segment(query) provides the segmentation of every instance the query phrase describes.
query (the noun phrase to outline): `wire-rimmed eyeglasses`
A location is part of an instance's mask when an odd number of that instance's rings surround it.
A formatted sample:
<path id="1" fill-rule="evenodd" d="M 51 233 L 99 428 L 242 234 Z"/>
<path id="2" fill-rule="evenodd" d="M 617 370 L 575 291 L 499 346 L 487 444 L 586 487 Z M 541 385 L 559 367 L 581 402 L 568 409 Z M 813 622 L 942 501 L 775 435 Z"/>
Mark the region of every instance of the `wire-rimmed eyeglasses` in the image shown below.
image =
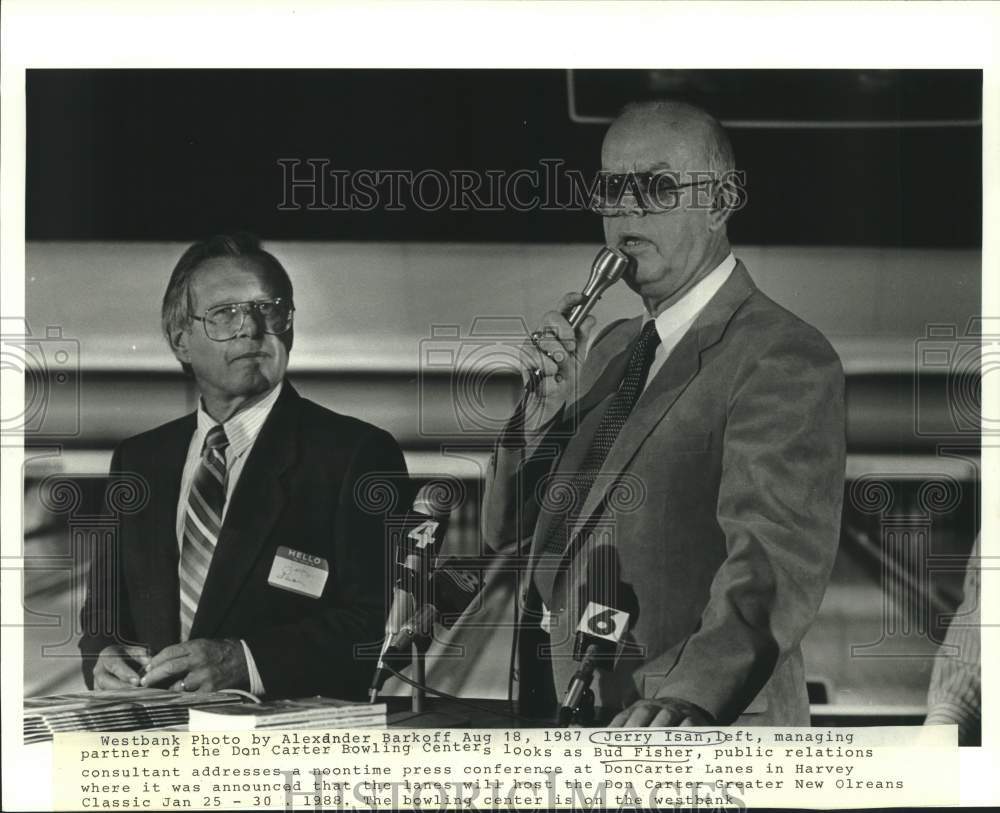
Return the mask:
<path id="1" fill-rule="evenodd" d="M 191 317 L 203 323 L 207 337 L 214 341 L 227 341 L 233 339 L 240 333 L 251 310 L 255 311 L 261 322 L 265 333 L 279 335 L 288 331 L 292 327 L 294 307 L 291 301 L 281 298 L 221 304 L 207 309 L 202 316 Z"/>

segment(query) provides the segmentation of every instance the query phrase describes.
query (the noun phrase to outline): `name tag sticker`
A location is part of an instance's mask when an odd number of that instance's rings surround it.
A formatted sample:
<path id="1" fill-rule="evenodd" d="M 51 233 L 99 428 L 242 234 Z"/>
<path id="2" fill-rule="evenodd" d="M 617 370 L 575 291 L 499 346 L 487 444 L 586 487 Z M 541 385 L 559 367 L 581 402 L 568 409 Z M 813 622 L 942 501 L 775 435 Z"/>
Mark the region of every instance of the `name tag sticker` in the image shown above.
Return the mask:
<path id="1" fill-rule="evenodd" d="M 278 546 L 267 581 L 271 586 L 290 591 L 313 598 L 318 598 L 322 595 L 329 573 L 329 565 L 324 558 L 292 549 L 286 546 Z"/>

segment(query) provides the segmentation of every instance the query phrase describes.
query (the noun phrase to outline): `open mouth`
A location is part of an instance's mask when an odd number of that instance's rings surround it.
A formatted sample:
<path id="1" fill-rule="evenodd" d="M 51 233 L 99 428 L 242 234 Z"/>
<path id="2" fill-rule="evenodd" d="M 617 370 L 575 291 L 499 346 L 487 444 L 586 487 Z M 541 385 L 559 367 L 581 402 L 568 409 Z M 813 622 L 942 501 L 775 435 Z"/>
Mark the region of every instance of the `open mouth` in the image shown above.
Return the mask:
<path id="1" fill-rule="evenodd" d="M 619 237 L 618 245 L 622 250 L 629 251 L 641 250 L 651 245 L 650 241 L 639 235 L 633 234 L 624 234 Z"/>

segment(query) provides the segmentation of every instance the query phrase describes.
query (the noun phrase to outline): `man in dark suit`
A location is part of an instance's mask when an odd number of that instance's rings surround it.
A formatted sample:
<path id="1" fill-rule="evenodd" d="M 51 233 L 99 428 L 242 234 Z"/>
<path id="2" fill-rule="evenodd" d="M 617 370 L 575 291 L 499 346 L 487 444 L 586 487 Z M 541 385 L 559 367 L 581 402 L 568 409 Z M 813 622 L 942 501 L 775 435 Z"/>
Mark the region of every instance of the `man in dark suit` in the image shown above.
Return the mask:
<path id="1" fill-rule="evenodd" d="M 84 676 L 90 687 L 167 686 L 184 692 L 239 688 L 274 697 L 317 694 L 362 698 L 373 663 L 356 657 L 355 647 L 379 641 L 384 617 L 385 506 L 365 497 L 377 492 L 376 479 L 383 478 L 394 488 L 402 488 L 406 468 L 398 445 L 388 433 L 356 419 L 335 413 L 301 397 L 284 378 L 293 339 L 292 285 L 282 265 L 249 234 L 222 235 L 191 246 L 175 266 L 162 305 L 163 330 L 176 357 L 196 381 L 201 398 L 196 412 L 125 441 L 114 451 L 111 473 L 134 472 L 148 483 L 149 501 L 136 513 L 123 517 L 115 550 L 100 550 L 92 564 L 88 596 L 82 612 Z"/>
<path id="2" fill-rule="evenodd" d="M 610 127 L 601 152 L 605 181 L 593 205 L 604 218 L 606 242 L 635 258 L 625 282 L 642 299 L 643 315 L 610 324 L 582 355 L 595 320 L 589 316 L 575 333 L 562 313 L 582 298 L 571 293 L 548 315 L 522 351 L 526 377 L 537 369 L 542 378 L 523 411 L 524 436 L 509 426 L 493 457 L 486 484 L 484 531 L 492 548 L 530 554 L 515 677 L 523 706 L 547 714 L 574 674 L 573 635 L 589 600 L 629 612 L 631 624 L 621 659 L 613 672 L 599 672 L 594 686 L 599 714 L 616 726 L 727 724 L 806 725 L 810 722 L 800 641 L 815 616 L 826 586 L 838 543 L 845 459 L 843 375 L 839 359 L 822 335 L 762 294 L 730 249 L 725 224 L 741 199 L 728 138 L 716 120 L 692 106 L 663 102 L 630 106 Z"/>

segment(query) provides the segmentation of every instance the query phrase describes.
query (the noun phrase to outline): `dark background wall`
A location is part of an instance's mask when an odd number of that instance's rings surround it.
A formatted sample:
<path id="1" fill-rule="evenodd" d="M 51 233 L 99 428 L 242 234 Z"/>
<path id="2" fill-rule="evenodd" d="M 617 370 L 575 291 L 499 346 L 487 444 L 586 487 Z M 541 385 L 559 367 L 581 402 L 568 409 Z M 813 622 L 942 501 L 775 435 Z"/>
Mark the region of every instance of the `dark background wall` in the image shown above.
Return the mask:
<path id="1" fill-rule="evenodd" d="M 972 125 L 982 115 L 980 71 L 815 71 L 247 70 L 31 70 L 27 79 L 27 235 L 29 239 L 192 239 L 234 223 L 277 239 L 580 242 L 600 240 L 600 223 L 588 212 L 422 212 L 410 206 L 406 212 L 315 212 L 278 210 L 284 191 L 279 159 L 325 158 L 337 169 L 538 171 L 542 159 L 558 159 L 589 177 L 597 171 L 605 120 L 627 100 L 664 95 L 696 102 L 732 124 L 731 135 L 752 203 L 731 224 L 735 243 L 753 244 L 933 247 L 978 247 L 981 241 L 981 126 Z M 861 127 L 829 127 L 856 121 Z M 908 126 L 871 127 L 878 122 Z"/>

